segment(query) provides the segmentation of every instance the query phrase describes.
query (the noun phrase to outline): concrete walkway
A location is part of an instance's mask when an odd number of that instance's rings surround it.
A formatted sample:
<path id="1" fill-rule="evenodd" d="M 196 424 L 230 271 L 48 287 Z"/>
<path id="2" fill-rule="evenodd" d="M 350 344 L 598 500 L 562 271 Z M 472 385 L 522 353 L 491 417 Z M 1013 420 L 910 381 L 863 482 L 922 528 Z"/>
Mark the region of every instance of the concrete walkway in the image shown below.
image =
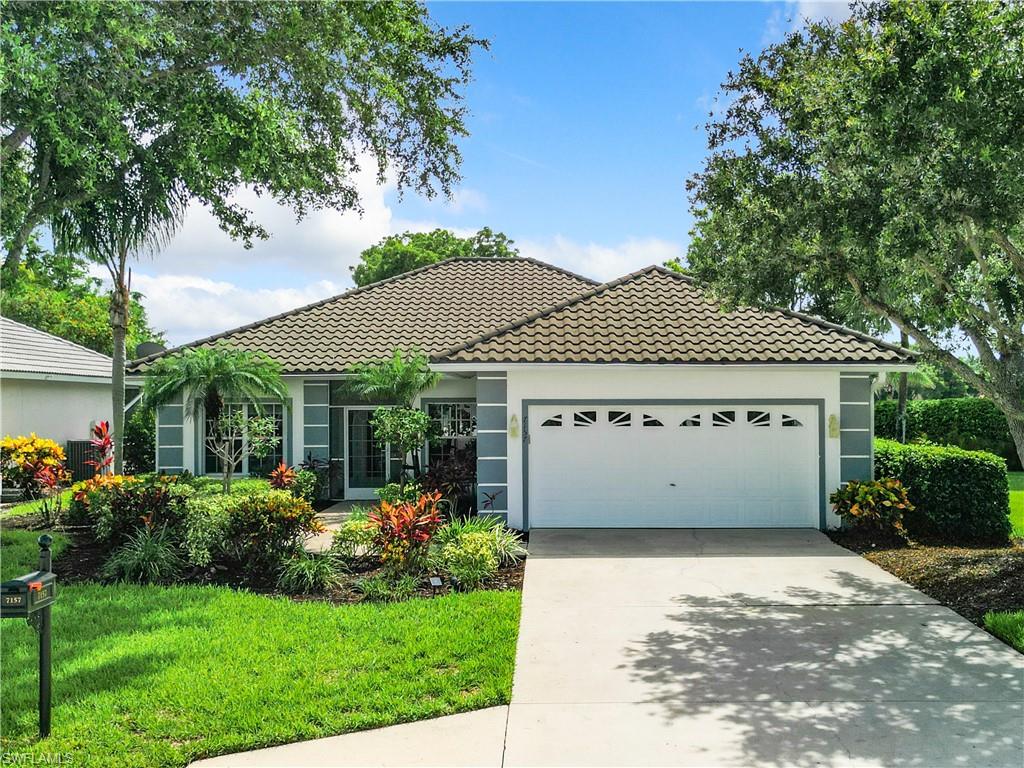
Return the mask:
<path id="1" fill-rule="evenodd" d="M 759 766 L 1024 766 L 1024 658 L 949 610 L 814 531 L 551 531 L 532 532 L 511 706 L 204 761 L 200 765 Z"/>

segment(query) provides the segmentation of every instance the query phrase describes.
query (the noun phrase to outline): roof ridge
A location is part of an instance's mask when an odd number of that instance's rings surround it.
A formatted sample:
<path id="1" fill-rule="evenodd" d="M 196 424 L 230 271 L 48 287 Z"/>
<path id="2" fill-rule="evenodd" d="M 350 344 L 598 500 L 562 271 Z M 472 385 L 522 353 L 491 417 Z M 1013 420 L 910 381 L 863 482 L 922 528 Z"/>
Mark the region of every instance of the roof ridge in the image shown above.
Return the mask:
<path id="1" fill-rule="evenodd" d="M 920 353 L 883 340 L 840 324 L 834 323 L 807 313 L 774 305 L 769 305 L 765 307 L 747 306 L 743 308 L 764 311 L 776 311 L 797 319 L 850 335 L 860 340 L 872 343 L 886 348 L 890 350 L 906 354 L 917 358 Z M 658 265 L 653 265 L 658 271 L 682 280 L 703 291 L 703 286 L 692 277 Z"/>
<path id="2" fill-rule="evenodd" d="M 54 338 L 63 343 L 73 346 L 86 352 L 103 358 L 107 361 L 112 363 L 112 357 L 103 353 L 57 335 L 13 319 L 4 315 L 0 315 L 0 319 L 5 321 L 44 335 Z"/>
<path id="3" fill-rule="evenodd" d="M 543 318 L 612 289 L 653 270 L 661 269 L 656 265 L 651 265 L 610 281 L 599 284 L 594 287 L 575 296 L 551 306 L 532 313 L 512 322 L 486 332 L 431 357 L 431 361 L 440 361 L 450 356 L 466 350 L 475 345 L 516 329 Z"/>
<path id="4" fill-rule="evenodd" d="M 265 318 L 182 344 L 142 357 L 128 361 L 125 367 L 133 368 L 153 361 L 161 357 L 224 338 L 233 334 L 249 330 L 280 319 L 291 316 L 388 284 L 395 283 L 450 263 L 471 261 L 478 262 L 527 262 L 591 284 L 596 281 L 531 257 L 510 256 L 506 257 L 490 257 L 476 256 L 464 257 L 454 256 L 362 286 L 357 286 L 325 298 Z"/>
<path id="5" fill-rule="evenodd" d="M 434 362 L 439 362 L 479 344 L 486 342 L 595 297 L 646 274 L 656 273 L 672 277 L 705 294 L 704 287 L 693 277 L 656 264 L 652 264 L 611 281 L 599 285 L 576 296 L 480 335 L 473 339 L 453 347 L 431 358 Z M 775 306 L 762 307 L 746 306 L 741 308 L 762 312 L 776 312 L 803 322 L 847 335 L 857 339 L 911 358 L 919 357 L 919 353 L 885 341 L 847 327 L 798 311 Z"/>

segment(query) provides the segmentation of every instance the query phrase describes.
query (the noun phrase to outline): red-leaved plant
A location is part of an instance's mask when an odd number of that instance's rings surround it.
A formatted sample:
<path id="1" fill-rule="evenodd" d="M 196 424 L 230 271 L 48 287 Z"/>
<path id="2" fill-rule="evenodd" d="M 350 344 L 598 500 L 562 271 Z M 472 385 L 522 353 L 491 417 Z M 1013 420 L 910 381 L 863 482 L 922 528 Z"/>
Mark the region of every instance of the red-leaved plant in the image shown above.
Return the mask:
<path id="1" fill-rule="evenodd" d="M 114 443 L 113 436 L 110 430 L 110 422 L 104 420 L 96 423 L 92 428 L 92 436 L 89 442 L 95 452 L 96 458 L 86 460 L 85 464 L 93 467 L 97 476 L 109 474 L 114 460 Z"/>
<path id="2" fill-rule="evenodd" d="M 442 497 L 439 492 L 424 493 L 414 502 L 398 502 L 394 504 L 384 501 L 368 517 L 377 526 L 376 543 L 381 553 L 381 563 L 398 570 L 412 570 L 422 566 L 430 540 L 442 521 L 438 505 Z"/>
<path id="3" fill-rule="evenodd" d="M 275 469 L 271 471 L 269 478 L 270 485 L 274 488 L 284 490 L 290 490 L 295 483 L 297 474 L 295 470 L 282 461 Z"/>

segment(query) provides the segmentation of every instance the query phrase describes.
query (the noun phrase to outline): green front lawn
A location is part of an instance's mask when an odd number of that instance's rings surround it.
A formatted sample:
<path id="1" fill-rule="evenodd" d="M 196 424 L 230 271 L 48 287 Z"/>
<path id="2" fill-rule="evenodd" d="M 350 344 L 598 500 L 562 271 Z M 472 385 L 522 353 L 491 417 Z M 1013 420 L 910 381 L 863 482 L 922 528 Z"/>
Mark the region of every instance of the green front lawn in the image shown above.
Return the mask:
<path id="1" fill-rule="evenodd" d="M 0 519 L 13 518 L 37 513 L 42 505 L 42 499 L 36 499 L 17 504 L 0 511 Z M 62 493 L 62 503 L 65 510 L 71 502 L 72 495 L 70 489 Z"/>
<path id="2" fill-rule="evenodd" d="M 1024 472 L 1010 472 L 1008 475 L 1010 490 L 1010 518 L 1013 529 L 1013 535 L 1018 538 L 1024 538 Z"/>
<path id="3" fill-rule="evenodd" d="M 1024 653 L 1024 610 L 1008 612 L 991 612 L 985 615 L 984 620 L 985 626 L 990 632 Z"/>
<path id="4" fill-rule="evenodd" d="M 3 753 L 66 754 L 65 761 L 81 766 L 182 766 L 196 758 L 476 709 L 509 701 L 519 614 L 520 593 L 485 591 L 391 604 L 334 605 L 267 597 L 218 587 L 157 587 L 80 584 L 63 587 L 54 611 L 54 696 L 53 735 L 45 743 L 36 743 L 36 647 L 34 634 L 23 621 L 5 621 L 0 661 Z M 35 568 L 35 532 L 9 531 L 2 536 L 3 578 Z"/>

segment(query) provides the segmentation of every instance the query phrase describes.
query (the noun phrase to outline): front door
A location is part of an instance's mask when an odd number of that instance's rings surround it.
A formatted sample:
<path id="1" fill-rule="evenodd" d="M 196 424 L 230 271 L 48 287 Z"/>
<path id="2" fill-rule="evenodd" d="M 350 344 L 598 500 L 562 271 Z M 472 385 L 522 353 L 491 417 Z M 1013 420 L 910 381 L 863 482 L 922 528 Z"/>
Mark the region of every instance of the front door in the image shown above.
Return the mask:
<path id="1" fill-rule="evenodd" d="M 347 445 L 346 489 L 345 497 L 351 499 L 370 499 L 376 497 L 375 490 L 388 483 L 389 454 L 387 445 L 375 439 L 369 422 L 375 408 L 356 408 L 346 407 Z"/>

